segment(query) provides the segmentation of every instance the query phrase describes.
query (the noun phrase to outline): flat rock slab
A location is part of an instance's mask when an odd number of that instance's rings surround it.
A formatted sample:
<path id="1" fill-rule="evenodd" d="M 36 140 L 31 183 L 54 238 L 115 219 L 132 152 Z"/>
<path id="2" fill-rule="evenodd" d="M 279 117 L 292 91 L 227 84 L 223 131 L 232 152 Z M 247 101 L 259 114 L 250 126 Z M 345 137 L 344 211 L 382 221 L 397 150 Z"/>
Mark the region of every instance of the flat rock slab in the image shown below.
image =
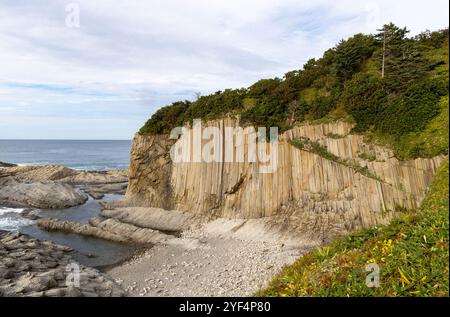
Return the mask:
<path id="1" fill-rule="evenodd" d="M 159 208 L 135 207 L 126 207 L 124 208 L 104 209 L 101 213 L 102 216 L 116 219 L 122 222 L 145 228 L 168 232 L 179 232 L 188 229 L 191 225 L 195 223 L 195 215 L 192 213 L 183 212 L 174 210 L 166 210 Z"/>
<path id="2" fill-rule="evenodd" d="M 106 240 L 122 243 L 127 243 L 145 245 L 153 245 L 157 244 L 168 245 L 175 245 L 185 249 L 193 249 L 198 247 L 201 243 L 196 239 L 183 239 L 155 230 L 144 228 L 121 222 L 113 218 L 105 219 L 95 217 L 90 219 L 89 224 L 82 224 L 74 222 L 57 220 L 57 219 L 42 218 L 37 221 L 37 225 L 42 229 L 49 231 L 57 231 L 69 233 L 74 233 L 85 236 L 94 237 Z"/>
<path id="3" fill-rule="evenodd" d="M 46 165 L 44 166 L 7 166 L 0 171 L 0 177 L 12 176 L 19 181 L 23 182 L 27 182 L 51 180 L 72 184 L 105 184 L 122 183 L 128 181 L 127 170 L 97 171 L 82 171 L 73 169 L 58 165 Z"/>
<path id="4" fill-rule="evenodd" d="M 50 231 L 56 231 L 68 233 L 72 233 L 79 234 L 84 236 L 93 237 L 115 242 L 122 243 L 128 242 L 130 241 L 129 237 L 123 236 L 118 235 L 104 230 L 96 227 L 89 224 L 84 224 L 68 221 L 57 220 L 57 219 L 42 218 L 37 221 L 38 227 L 45 230 Z"/>

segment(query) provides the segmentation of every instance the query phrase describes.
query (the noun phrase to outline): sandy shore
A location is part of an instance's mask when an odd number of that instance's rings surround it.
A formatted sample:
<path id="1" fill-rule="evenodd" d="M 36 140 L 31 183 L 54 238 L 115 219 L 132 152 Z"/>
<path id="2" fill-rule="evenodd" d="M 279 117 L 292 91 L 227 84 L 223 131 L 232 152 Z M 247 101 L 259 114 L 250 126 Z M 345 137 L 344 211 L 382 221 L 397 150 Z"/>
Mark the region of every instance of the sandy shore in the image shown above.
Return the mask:
<path id="1" fill-rule="evenodd" d="M 129 296 L 251 296 L 256 291 L 264 287 L 272 277 L 280 271 L 284 266 L 292 263 L 308 250 L 306 248 L 290 247 L 280 243 L 255 241 L 248 241 L 232 238 L 222 238 L 209 236 L 201 229 L 185 232 L 182 236 L 187 239 L 200 239 L 202 245 L 194 249 L 187 248 L 182 245 L 157 245 L 139 256 L 106 271 L 108 275 L 115 279 L 127 291 Z"/>

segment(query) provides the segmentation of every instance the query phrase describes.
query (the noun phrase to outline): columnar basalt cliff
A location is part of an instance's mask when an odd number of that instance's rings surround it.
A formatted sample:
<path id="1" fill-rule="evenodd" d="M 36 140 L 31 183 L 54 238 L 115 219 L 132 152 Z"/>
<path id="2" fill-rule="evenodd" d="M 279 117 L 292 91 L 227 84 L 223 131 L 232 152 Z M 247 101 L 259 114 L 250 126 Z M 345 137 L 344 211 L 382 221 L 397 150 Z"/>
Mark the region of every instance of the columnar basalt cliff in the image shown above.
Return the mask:
<path id="1" fill-rule="evenodd" d="M 273 220 L 295 230 L 298 234 L 322 240 L 360 228 L 386 223 L 401 210 L 415 208 L 420 204 L 436 170 L 445 157 L 440 156 L 429 159 L 417 159 L 409 161 L 399 161 L 389 149 L 364 142 L 363 136 L 350 134 L 352 124 L 344 122 L 299 126 L 279 135 L 277 167 L 273 173 L 260 173 L 261 163 L 248 161 L 248 139 L 234 146 L 234 150 L 244 150 L 245 162 L 173 163 L 168 151 L 175 142 L 166 135 L 136 135 L 133 142 L 126 204 L 136 206 L 148 206 L 175 209 L 199 214 L 212 218 L 220 217 L 231 218 L 264 218 Z M 302 150 L 293 145 L 295 140 L 306 140 L 322 146 L 330 156 L 311 151 L 306 147 Z M 239 124 L 236 120 L 228 118 L 207 123 L 218 128 L 224 136 L 225 127 L 235 127 Z"/>

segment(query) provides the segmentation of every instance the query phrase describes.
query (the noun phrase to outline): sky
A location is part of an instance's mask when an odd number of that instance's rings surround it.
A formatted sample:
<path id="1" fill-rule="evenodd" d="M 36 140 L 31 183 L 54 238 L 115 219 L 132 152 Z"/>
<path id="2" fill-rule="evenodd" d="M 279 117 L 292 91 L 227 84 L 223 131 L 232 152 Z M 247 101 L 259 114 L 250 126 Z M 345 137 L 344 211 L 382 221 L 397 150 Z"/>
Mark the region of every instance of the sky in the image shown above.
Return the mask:
<path id="1" fill-rule="evenodd" d="M 437 30 L 448 26 L 450 3 L 446 0 L 365 0 L 222 0 L 154 0 L 144 1 L 84 0 L 74 1 L 52 0 L 0 0 L 0 139 L 131 139 L 134 134 L 157 109 L 176 100 L 194 100 L 197 93 L 204 95 L 227 88 L 247 87 L 261 78 L 282 77 L 284 73 L 301 68 L 308 59 L 321 56 L 324 51 L 356 33 L 373 33 L 385 23 L 393 22 L 399 26 L 407 26 L 413 36 L 425 30 Z"/>

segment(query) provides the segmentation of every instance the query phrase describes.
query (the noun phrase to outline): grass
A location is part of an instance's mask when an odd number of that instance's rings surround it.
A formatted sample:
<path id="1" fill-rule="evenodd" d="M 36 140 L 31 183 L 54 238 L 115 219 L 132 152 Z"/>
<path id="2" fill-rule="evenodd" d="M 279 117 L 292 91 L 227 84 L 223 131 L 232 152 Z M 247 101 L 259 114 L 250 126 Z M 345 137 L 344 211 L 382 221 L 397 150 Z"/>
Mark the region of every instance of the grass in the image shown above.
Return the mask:
<path id="1" fill-rule="evenodd" d="M 345 137 L 345 136 L 331 132 L 330 132 L 326 134 L 327 137 L 333 139 L 340 139 Z"/>
<path id="2" fill-rule="evenodd" d="M 366 229 L 336 241 L 330 245 L 318 249 L 301 258 L 292 265 L 287 267 L 272 281 L 267 289 L 258 292 L 256 296 L 449 296 L 449 167 L 447 159 L 439 169 L 420 209 L 414 212 L 408 212 L 393 221 L 389 225 L 376 228 Z M 380 268 L 380 287 L 370 288 L 366 285 L 366 266 L 370 263 L 377 263 Z"/>
<path id="3" fill-rule="evenodd" d="M 336 123 L 334 122 L 340 121 L 352 123 L 356 123 L 355 122 L 351 115 L 350 115 L 345 111 L 343 106 L 339 105 L 334 109 L 333 109 L 325 116 L 319 119 L 311 120 L 308 119 L 307 122 L 308 124 L 315 125 L 331 123 Z M 306 119 L 308 116 L 307 114 Z"/>
<path id="4" fill-rule="evenodd" d="M 370 178 L 375 179 L 379 181 L 384 181 L 370 171 L 367 166 L 361 166 L 355 162 L 347 159 L 344 159 L 328 151 L 326 147 L 317 142 L 312 141 L 309 139 L 304 137 L 302 138 L 289 141 L 292 145 L 301 150 L 307 151 L 318 155 L 326 159 L 343 165 L 348 167 L 352 169 L 356 172 Z"/>
<path id="5" fill-rule="evenodd" d="M 438 77 L 448 78 L 449 74 L 449 58 L 448 39 L 442 46 L 441 48 L 437 49 L 430 50 L 428 51 L 426 56 L 429 60 L 431 64 L 439 64 L 437 63 L 441 64 L 435 68 L 431 73 L 431 76 Z"/>
<path id="6" fill-rule="evenodd" d="M 364 160 L 369 161 L 371 162 L 376 160 L 376 156 L 375 155 L 371 153 L 364 152 L 359 154 L 359 158 L 363 159 Z"/>

